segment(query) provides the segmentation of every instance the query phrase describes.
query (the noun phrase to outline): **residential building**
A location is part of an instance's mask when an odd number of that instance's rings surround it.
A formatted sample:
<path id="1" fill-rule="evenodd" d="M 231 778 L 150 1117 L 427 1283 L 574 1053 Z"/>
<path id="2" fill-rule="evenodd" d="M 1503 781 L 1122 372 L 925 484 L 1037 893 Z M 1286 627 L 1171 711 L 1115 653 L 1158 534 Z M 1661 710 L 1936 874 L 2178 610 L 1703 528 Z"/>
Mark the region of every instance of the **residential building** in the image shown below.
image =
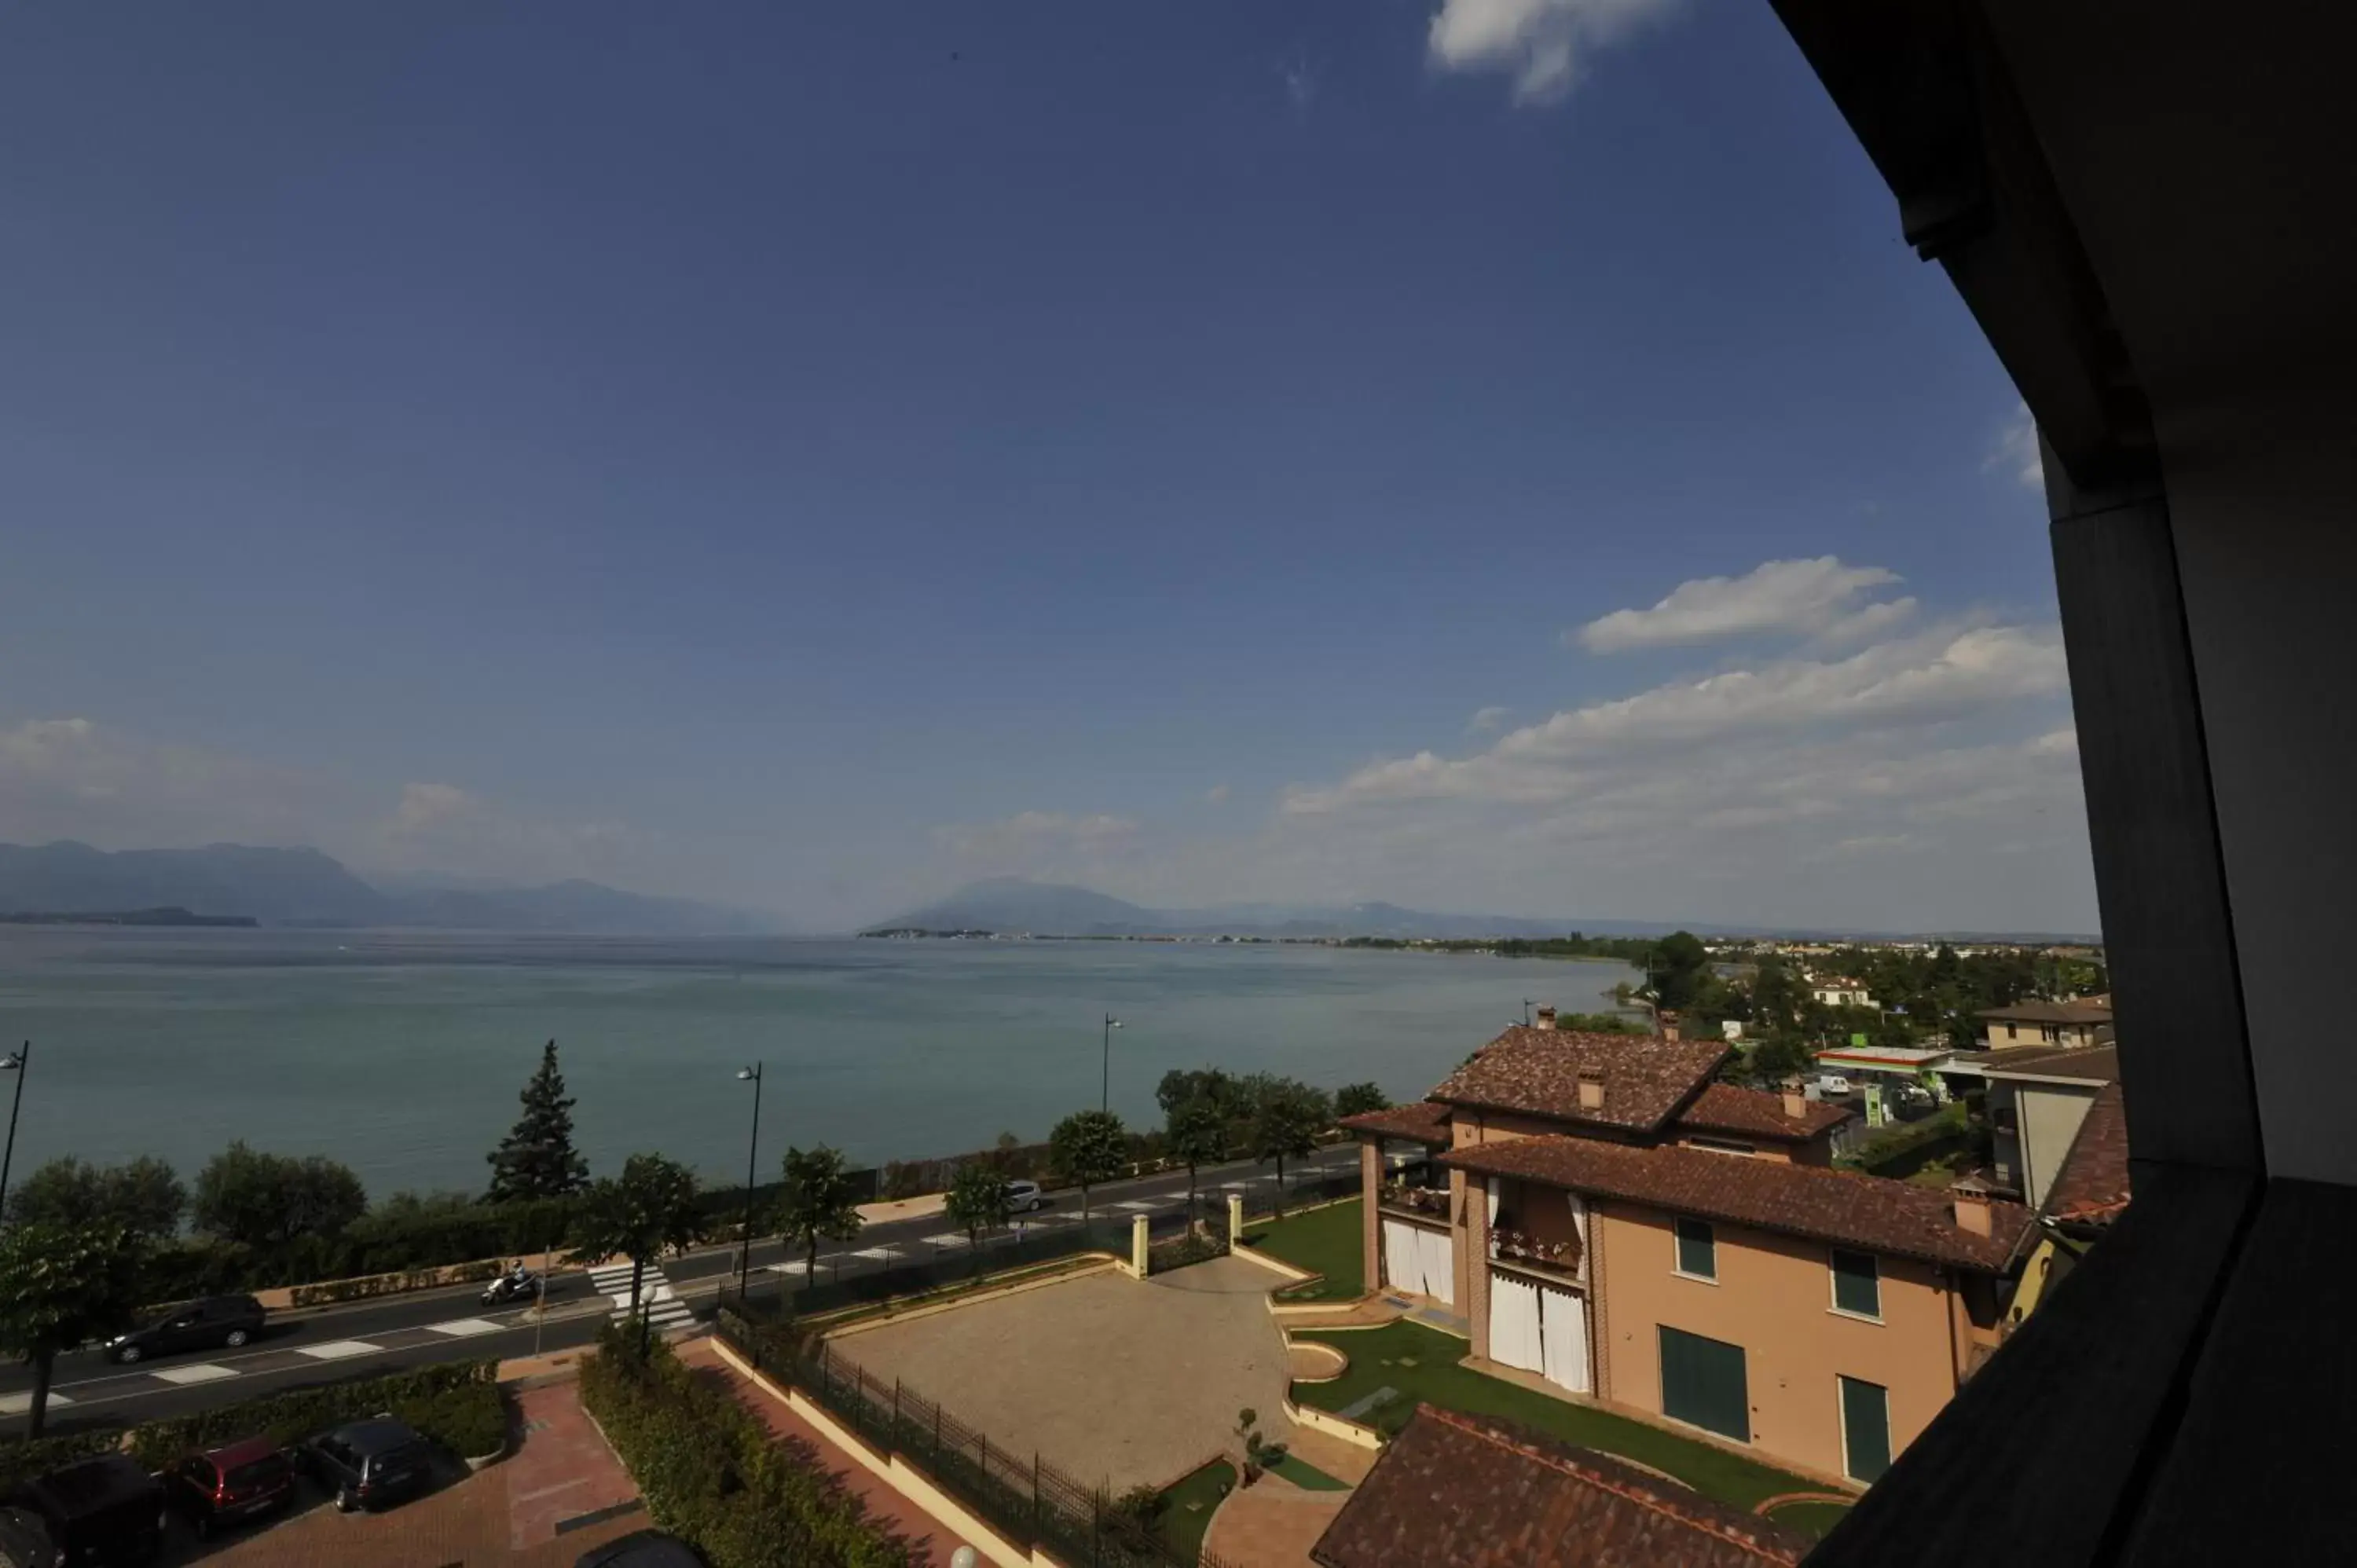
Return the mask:
<path id="1" fill-rule="evenodd" d="M 1869 1009 L 1877 1005 L 1863 982 L 1846 977 L 1812 977 L 1811 994 L 1821 1006 Z"/>
<path id="2" fill-rule="evenodd" d="M 1759 1568 L 1798 1563 L 1811 1542 L 1759 1517 L 1708 1499 L 1654 1473 L 1539 1435 L 1512 1423 L 1421 1405 L 1310 1550 L 1321 1568 L 1634 1568 L 1638 1565 L 1677 1564 L 1684 1568 Z"/>
<path id="3" fill-rule="evenodd" d="M 2050 1290 L 2076 1267 L 2093 1243 L 2105 1234 L 2128 1208 L 2131 1196 L 2127 1124 L 2123 1091 L 2116 1082 L 2100 1088 L 2088 1103 L 2067 1154 L 2047 1187 L 2040 1215 L 2041 1234 L 2025 1260 L 2021 1277 L 2007 1310 L 2007 1333 L 2029 1316 Z"/>
<path id="4" fill-rule="evenodd" d="M 1361 1136 L 1366 1278 L 1440 1302 L 1465 1320 L 1476 1363 L 1530 1372 L 1562 1390 L 1752 1446 L 1818 1474 L 1870 1482 L 1932 1417 L 2000 1337 L 2006 1282 L 2032 1230 L 2029 1211 L 1975 1191 L 1954 1194 L 1832 1169 L 1831 1136 L 1856 1114 L 1841 1106 L 1714 1082 L 1725 1043 L 1509 1028 L 1417 1103 L 1345 1121 Z M 1425 1152 L 1415 1179 L 1383 1184 L 1383 1144 L 1406 1140 Z"/>
<path id="5" fill-rule="evenodd" d="M 2117 1047 L 2019 1047 L 1956 1055 L 1941 1070 L 1953 1078 L 1980 1077 L 1987 1082 L 1985 1113 L 1992 1133 L 1992 1176 L 1997 1190 L 2019 1196 L 2031 1208 L 2042 1208 L 2098 1093 L 2119 1079 Z"/>
<path id="6" fill-rule="evenodd" d="M 2109 1043 L 2113 1037 L 2111 1007 L 2107 1004 L 2090 1001 L 2055 1002 L 2033 1001 L 1977 1013 L 1985 1024 L 1984 1049 L 1994 1050 L 2020 1046 L 2085 1047 Z"/>

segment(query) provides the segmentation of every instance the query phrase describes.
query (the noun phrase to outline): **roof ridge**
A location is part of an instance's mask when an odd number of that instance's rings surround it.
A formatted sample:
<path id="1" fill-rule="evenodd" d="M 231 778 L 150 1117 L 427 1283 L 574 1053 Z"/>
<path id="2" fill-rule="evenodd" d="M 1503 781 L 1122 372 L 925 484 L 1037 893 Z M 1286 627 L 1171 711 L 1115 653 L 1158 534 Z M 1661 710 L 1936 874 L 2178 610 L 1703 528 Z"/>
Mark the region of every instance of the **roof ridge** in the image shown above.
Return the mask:
<path id="1" fill-rule="evenodd" d="M 1567 1475 L 1686 1526 L 1712 1535 L 1751 1554 L 1771 1562 L 1790 1563 L 1798 1560 L 1760 1540 L 1713 1518 L 1700 1516 L 1676 1508 L 1669 1498 L 1647 1489 L 1642 1489 L 1581 1465 L 1552 1447 L 1523 1440 L 1463 1412 L 1426 1404 L 1421 1412 L 1479 1439 Z M 1779 1528 L 1763 1520 L 1768 1528 Z"/>

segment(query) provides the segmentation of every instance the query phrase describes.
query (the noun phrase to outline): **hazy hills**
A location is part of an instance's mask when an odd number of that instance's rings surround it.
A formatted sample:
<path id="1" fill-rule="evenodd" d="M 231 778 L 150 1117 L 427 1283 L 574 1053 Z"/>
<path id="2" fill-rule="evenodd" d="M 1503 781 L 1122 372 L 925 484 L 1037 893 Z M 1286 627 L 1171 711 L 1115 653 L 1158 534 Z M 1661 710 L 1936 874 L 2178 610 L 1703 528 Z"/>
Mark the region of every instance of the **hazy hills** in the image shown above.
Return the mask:
<path id="1" fill-rule="evenodd" d="M 1379 901 L 1342 906 L 1237 904 L 1190 909 L 1154 909 L 1083 888 L 1006 877 L 972 883 L 948 897 L 874 926 L 870 929 L 982 930 L 1075 936 L 1192 935 L 1354 936 L 1458 938 L 1561 936 L 1575 929 L 1596 934 L 1661 935 L 1675 928 L 1668 925 L 1597 920 L 1582 922 L 1418 911 Z"/>
<path id="2" fill-rule="evenodd" d="M 535 887 L 438 886 L 405 878 L 397 891 L 374 886 L 319 850 L 219 844 L 196 849 L 107 851 L 63 840 L 40 846 L 0 844 L 0 914 L 98 914 L 177 907 L 210 916 L 250 916 L 267 925 L 398 927 L 557 933 L 657 935 L 749 934 L 767 928 L 742 912 L 682 900 L 645 897 L 576 879 Z"/>

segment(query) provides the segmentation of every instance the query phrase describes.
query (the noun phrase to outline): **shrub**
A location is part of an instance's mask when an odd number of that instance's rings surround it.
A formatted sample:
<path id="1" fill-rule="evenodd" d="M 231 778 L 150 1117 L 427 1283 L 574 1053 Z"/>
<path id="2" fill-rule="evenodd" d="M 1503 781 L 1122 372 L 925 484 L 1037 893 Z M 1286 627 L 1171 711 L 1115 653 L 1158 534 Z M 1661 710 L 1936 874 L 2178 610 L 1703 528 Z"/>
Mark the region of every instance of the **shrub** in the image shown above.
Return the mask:
<path id="1" fill-rule="evenodd" d="M 641 1351 L 632 1337 L 609 1326 L 601 1332 L 598 1354 L 582 1366 L 581 1398 L 640 1487 L 653 1522 L 688 1541 L 716 1568 L 906 1568 L 911 1558 L 907 1546 L 867 1518 L 865 1505 L 833 1478 L 805 1444 L 775 1441 L 762 1423 L 721 1386 L 695 1379 L 660 1339 Z"/>
<path id="2" fill-rule="evenodd" d="M 59 1436 L 11 1442 L 0 1446 L 0 1495 L 10 1493 L 22 1482 L 80 1460 L 116 1450 L 123 1435 L 118 1429 L 102 1429 Z"/>
<path id="3" fill-rule="evenodd" d="M 188 1417 L 152 1423 L 132 1429 L 132 1453 L 142 1464 L 157 1470 L 187 1452 L 248 1436 L 264 1435 L 285 1446 L 339 1423 L 391 1412 L 417 1428 L 422 1434 L 467 1456 L 498 1447 L 498 1441 L 476 1446 L 489 1420 L 503 1434 L 504 1417 L 492 1359 L 479 1359 L 420 1368 L 399 1373 L 299 1389 L 211 1409 Z"/>

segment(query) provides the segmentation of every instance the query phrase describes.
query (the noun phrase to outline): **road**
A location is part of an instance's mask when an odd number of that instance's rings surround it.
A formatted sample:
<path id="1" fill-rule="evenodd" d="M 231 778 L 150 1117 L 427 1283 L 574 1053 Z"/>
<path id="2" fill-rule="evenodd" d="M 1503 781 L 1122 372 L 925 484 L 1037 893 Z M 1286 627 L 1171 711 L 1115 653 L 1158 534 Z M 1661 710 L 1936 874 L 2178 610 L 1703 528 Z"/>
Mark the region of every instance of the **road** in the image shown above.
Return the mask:
<path id="1" fill-rule="evenodd" d="M 50 1434 L 177 1416 L 302 1385 L 476 1357 L 518 1358 L 588 1344 L 627 1301 L 627 1279 L 609 1298 L 587 1273 L 558 1273 L 550 1280 L 545 1323 L 519 1309 L 482 1310 L 477 1285 L 457 1286 L 275 1317 L 253 1342 L 239 1350 L 159 1356 L 128 1367 L 113 1365 L 92 1350 L 59 1359 L 47 1423 Z M 819 1268 L 825 1277 L 901 1266 L 966 1247 L 966 1238 L 938 1216 L 866 1226 L 854 1241 L 821 1248 Z M 669 1292 L 657 1319 L 708 1313 L 723 1284 L 734 1283 L 739 1250 L 729 1246 L 703 1249 L 664 1261 L 646 1288 Z M 1102 1218 L 1144 1213 L 1157 1223 L 1178 1223 L 1188 1182 L 1183 1170 L 1105 1185 L 1092 1190 L 1092 1210 Z M 1267 1187 L 1275 1180 L 1270 1170 L 1242 1163 L 1202 1169 L 1198 1184 L 1208 1203 L 1223 1200 L 1224 1188 Z M 1356 1168 L 1357 1144 L 1350 1143 L 1288 1165 L 1286 1187 Z M 29 1405 L 30 1369 L 13 1363 L 0 1369 L 0 1428 L 20 1425 Z M 804 1266 L 774 1239 L 755 1244 L 750 1257 L 755 1279 L 800 1279 Z M 1061 1193 L 1041 1212 L 1022 1218 L 1028 1236 L 1079 1221 L 1078 1194 Z M 985 1242 L 1012 1254 L 1022 1242 L 1010 1232 Z"/>

